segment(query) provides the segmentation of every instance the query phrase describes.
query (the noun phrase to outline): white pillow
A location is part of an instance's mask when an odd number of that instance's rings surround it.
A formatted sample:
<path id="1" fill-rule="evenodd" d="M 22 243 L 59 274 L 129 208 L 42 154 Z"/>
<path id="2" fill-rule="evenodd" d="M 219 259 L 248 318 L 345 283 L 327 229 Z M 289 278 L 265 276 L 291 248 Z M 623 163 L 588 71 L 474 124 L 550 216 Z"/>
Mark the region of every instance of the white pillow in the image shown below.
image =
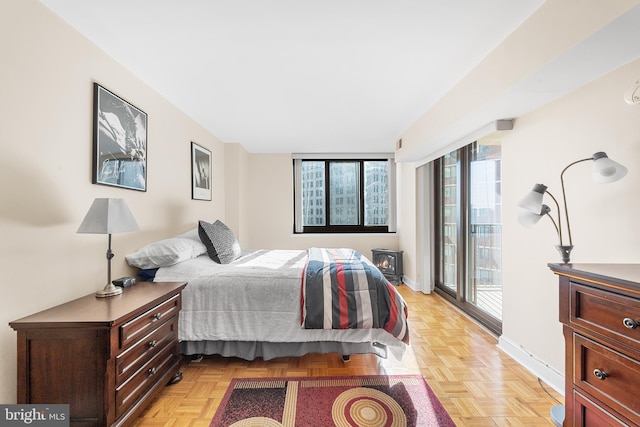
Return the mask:
<path id="1" fill-rule="evenodd" d="M 197 242 L 201 242 L 198 231 L 197 227 L 188 231 L 177 236 L 175 237 L 196 240 Z"/>
<path id="2" fill-rule="evenodd" d="M 147 269 L 170 266 L 186 260 L 194 258 L 206 253 L 207 249 L 203 243 L 189 238 L 176 237 L 155 242 L 148 245 L 129 255 L 125 256 L 126 261 L 130 266 L 142 269 Z"/>

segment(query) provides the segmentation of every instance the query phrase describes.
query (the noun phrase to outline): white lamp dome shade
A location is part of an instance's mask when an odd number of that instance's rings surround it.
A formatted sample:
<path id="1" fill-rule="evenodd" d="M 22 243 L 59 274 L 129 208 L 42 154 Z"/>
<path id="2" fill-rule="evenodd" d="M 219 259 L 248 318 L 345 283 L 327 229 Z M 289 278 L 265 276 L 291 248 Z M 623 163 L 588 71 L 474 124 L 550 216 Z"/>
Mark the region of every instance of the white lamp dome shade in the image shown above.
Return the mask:
<path id="1" fill-rule="evenodd" d="M 547 187 L 542 184 L 536 184 L 533 188 L 518 204 L 518 206 L 527 210 L 539 216 L 543 203 L 543 197 Z"/>
<path id="2" fill-rule="evenodd" d="M 542 217 L 542 215 L 540 215 L 523 208 L 518 210 L 518 215 L 517 217 L 520 224 L 526 228 L 530 228 L 534 226 Z"/>
<path id="3" fill-rule="evenodd" d="M 542 217 L 546 215 L 550 212 L 549 206 L 543 204 L 540 209 L 538 213 L 531 211 L 525 208 L 520 208 L 518 214 L 518 220 L 521 225 L 527 228 L 530 228 L 539 222 Z"/>
<path id="4" fill-rule="evenodd" d="M 603 152 L 595 153 L 592 160 L 594 160 L 592 172 L 593 180 L 598 183 L 609 183 L 614 182 L 624 177 L 628 171 L 626 167 L 612 160 Z"/>

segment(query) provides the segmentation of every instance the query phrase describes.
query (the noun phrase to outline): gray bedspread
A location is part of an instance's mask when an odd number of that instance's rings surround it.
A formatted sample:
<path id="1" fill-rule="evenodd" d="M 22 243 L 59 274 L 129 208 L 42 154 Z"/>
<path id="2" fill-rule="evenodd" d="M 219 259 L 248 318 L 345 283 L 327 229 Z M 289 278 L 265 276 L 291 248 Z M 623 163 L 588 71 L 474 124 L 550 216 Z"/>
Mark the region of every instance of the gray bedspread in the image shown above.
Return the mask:
<path id="1" fill-rule="evenodd" d="M 224 265 L 218 264 L 205 255 L 169 267 L 159 268 L 154 281 L 166 281 L 185 280 L 188 284 L 183 292 L 183 304 L 179 320 L 179 340 L 184 341 L 221 341 L 291 343 L 317 342 L 378 343 L 387 347 L 396 358 L 400 359 L 404 353 L 406 345 L 382 329 L 310 330 L 301 328 L 300 298 L 302 273 L 307 259 L 307 252 L 300 250 L 257 250 L 247 252 L 233 263 Z"/>

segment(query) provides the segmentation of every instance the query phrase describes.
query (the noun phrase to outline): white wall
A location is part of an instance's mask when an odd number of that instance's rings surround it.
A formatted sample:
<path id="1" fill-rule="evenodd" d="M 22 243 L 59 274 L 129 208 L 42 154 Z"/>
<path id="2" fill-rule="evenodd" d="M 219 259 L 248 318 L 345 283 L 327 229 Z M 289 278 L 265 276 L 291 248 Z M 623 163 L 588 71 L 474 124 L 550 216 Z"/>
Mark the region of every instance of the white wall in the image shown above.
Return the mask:
<path id="1" fill-rule="evenodd" d="M 417 223 L 420 219 L 415 217 L 417 212 L 416 197 L 416 171 L 414 163 L 397 163 L 397 192 L 399 201 L 397 211 L 399 248 L 404 251 L 403 256 L 403 266 L 406 283 L 414 289 L 429 289 L 429 285 L 428 278 L 419 277 L 417 270 L 418 266 L 417 251 Z"/>
<path id="2" fill-rule="evenodd" d="M 240 144 L 234 143 L 226 143 L 225 148 L 225 204 L 226 208 L 225 213 L 225 224 L 231 228 L 234 232 L 239 241 L 243 242 L 246 236 L 250 236 L 247 230 L 248 222 L 251 212 L 248 206 L 248 196 L 247 192 L 249 187 L 248 178 L 248 171 L 249 153 Z"/>
<path id="3" fill-rule="evenodd" d="M 589 157 L 596 152 L 604 151 L 613 159 L 625 165 L 630 171 L 623 180 L 609 184 L 596 184 L 591 179 L 591 162 L 579 163 L 566 172 L 565 180 L 574 246 L 571 262 L 640 263 L 640 246 L 636 238 L 640 235 L 640 227 L 636 214 L 640 209 L 640 105 L 630 106 L 623 101 L 623 92 L 640 77 L 640 59 L 542 108 L 518 118 L 512 131 L 502 133 L 503 167 L 503 339 L 564 373 L 564 347 L 558 316 L 558 294 L 557 277 L 547 268 L 547 263 L 562 262 L 555 247 L 557 240 L 552 223 L 544 218 L 532 229 L 526 229 L 517 222 L 517 202 L 537 183 L 544 183 L 557 198 L 561 198 L 560 173 L 565 166 L 576 160 Z"/>
<path id="4" fill-rule="evenodd" d="M 0 267 L 3 295 L 0 301 L 0 353 L 0 403 L 10 403 L 16 400 L 16 333 L 8 326 L 9 322 L 43 309 L 96 291 L 106 284 L 106 262 L 107 236 L 75 233 L 95 197 L 124 197 L 140 226 L 140 232 L 113 235 L 113 278 L 130 273 L 123 257 L 150 241 L 175 235 L 194 226 L 197 219 L 225 219 L 225 179 L 224 144 L 214 137 L 54 15 L 37 0 L 0 1 L 0 115 L 1 119 L 0 132 Z M 141 192 L 91 184 L 93 84 L 95 80 L 148 113 L 148 191 Z M 191 201 L 190 144 L 192 140 L 209 149 L 213 156 L 213 202 Z"/>

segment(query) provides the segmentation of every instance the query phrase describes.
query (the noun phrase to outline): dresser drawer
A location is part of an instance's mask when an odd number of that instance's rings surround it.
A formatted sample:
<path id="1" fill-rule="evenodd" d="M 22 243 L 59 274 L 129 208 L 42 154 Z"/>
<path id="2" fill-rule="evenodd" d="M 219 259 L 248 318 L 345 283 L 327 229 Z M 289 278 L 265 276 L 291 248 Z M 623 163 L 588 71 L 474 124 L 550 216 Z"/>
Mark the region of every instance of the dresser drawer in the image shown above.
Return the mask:
<path id="1" fill-rule="evenodd" d="M 574 365 L 573 380 L 576 387 L 583 390 L 587 393 L 624 416 L 633 419 L 640 417 L 640 393 L 638 393 L 638 384 L 640 384 L 640 362 L 621 353 L 615 351 L 578 334 L 574 334 Z"/>
<path id="2" fill-rule="evenodd" d="M 573 427 L 628 427 L 632 425 L 614 417 L 614 416 L 603 409 L 596 403 L 574 390 L 574 408 L 576 408 L 573 413 Z"/>
<path id="3" fill-rule="evenodd" d="M 162 376 L 168 372 L 171 366 L 179 362 L 180 358 L 178 354 L 178 347 L 177 342 L 172 345 L 167 347 L 152 358 L 138 370 L 123 384 L 116 388 L 115 399 L 117 417 L 123 414 L 156 383 Z"/>
<path id="4" fill-rule="evenodd" d="M 156 328 L 159 323 L 172 316 L 176 316 L 181 308 L 181 303 L 180 294 L 178 294 L 129 321 L 123 324 L 120 328 L 120 348 L 124 348 L 147 334 L 152 330 Z"/>
<path id="5" fill-rule="evenodd" d="M 160 325 L 121 354 L 116 357 L 116 386 L 120 385 L 143 365 L 152 358 L 156 354 L 162 352 L 167 346 L 174 345 L 177 341 L 177 317 L 173 316 Z"/>
<path id="6" fill-rule="evenodd" d="M 636 347 L 640 342 L 640 327 L 636 326 L 640 319 L 640 301 L 635 299 L 571 282 L 571 311 L 570 322 L 575 325 L 603 335 L 627 345 Z"/>

